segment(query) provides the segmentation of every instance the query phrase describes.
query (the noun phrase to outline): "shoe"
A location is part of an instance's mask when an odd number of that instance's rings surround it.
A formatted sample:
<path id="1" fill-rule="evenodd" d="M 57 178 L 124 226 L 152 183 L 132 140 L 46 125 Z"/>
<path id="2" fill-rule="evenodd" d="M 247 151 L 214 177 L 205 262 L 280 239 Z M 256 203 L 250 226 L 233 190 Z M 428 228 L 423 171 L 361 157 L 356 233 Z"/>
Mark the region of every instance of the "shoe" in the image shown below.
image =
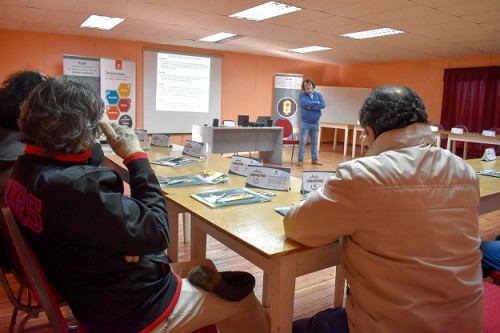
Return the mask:
<path id="1" fill-rule="evenodd" d="M 318 165 L 319 166 L 324 165 L 318 160 L 312 160 L 312 164 L 314 165 Z"/>
<path id="2" fill-rule="evenodd" d="M 298 166 L 302 166 L 303 165 L 303 161 L 301 160 L 299 160 L 297 164 Z"/>

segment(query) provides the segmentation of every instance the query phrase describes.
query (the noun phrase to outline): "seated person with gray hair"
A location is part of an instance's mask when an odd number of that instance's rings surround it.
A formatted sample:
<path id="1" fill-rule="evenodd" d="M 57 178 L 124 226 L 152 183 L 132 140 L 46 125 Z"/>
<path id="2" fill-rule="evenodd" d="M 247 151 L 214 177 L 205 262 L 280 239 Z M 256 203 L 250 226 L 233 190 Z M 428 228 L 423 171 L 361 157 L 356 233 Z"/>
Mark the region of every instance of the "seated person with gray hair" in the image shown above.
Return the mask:
<path id="1" fill-rule="evenodd" d="M 36 254 L 49 280 L 68 303 L 79 323 L 85 332 L 172 332 L 187 333 L 215 323 L 220 333 L 242 332 L 249 333 L 269 331 L 269 321 L 266 311 L 251 291 L 232 301 L 219 297 L 221 277 L 215 269 L 197 279 L 203 289 L 174 272 L 164 251 L 169 245 L 170 237 L 165 200 L 154 172 L 132 129 L 100 121 L 105 108 L 100 96 L 87 84 L 65 77 L 47 79 L 31 93 L 23 106 L 19 122 L 22 141 L 26 143 L 25 152 L 16 163 L 6 188 L 5 203 L 11 208 L 24 235 Z M 122 178 L 113 169 L 87 164 L 91 155 L 90 148 L 99 134 L 100 125 L 111 147 L 129 170 L 131 197 L 125 196 Z M 188 272 L 190 263 L 180 263 L 178 271 Z M 203 281 L 205 275 L 210 281 Z"/>
<path id="2" fill-rule="evenodd" d="M 310 318 L 294 321 L 293 332 L 336 333 L 439 332 L 482 332 L 482 286 L 480 242 L 478 227 L 479 185 L 475 171 L 465 161 L 446 150 L 436 147 L 436 141 L 427 122 L 427 114 L 421 98 L 411 89 L 401 86 L 384 86 L 374 90 L 366 99 L 359 113 L 360 124 L 365 130 L 369 147 L 365 157 L 338 164 L 335 176 L 330 178 L 323 189 L 314 192 L 305 200 L 293 206 L 284 218 L 284 226 L 287 237 L 303 244 L 314 247 L 327 245 L 343 237 L 341 248 L 342 263 L 350 290 L 346 300 L 346 308 L 328 309 Z"/>

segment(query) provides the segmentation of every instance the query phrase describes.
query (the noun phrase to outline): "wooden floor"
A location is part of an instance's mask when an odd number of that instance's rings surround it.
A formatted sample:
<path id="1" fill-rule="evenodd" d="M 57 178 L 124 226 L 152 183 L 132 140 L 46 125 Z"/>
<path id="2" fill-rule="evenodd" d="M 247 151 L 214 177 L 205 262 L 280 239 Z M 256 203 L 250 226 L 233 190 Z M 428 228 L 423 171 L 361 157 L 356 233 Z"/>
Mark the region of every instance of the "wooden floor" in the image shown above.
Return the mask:
<path id="1" fill-rule="evenodd" d="M 332 306 L 335 277 L 335 268 L 330 268 L 297 278 L 296 283 L 294 314 L 295 319 L 310 316 L 321 310 Z M 257 267 L 239 256 L 234 252 L 209 236 L 207 242 L 207 257 L 213 260 L 220 271 L 231 270 L 241 270 L 251 272 L 256 278 L 255 294 L 261 300 L 262 292 L 262 271 Z M 294 162 L 290 163 L 291 147 L 285 147 L 282 167 L 291 167 L 292 176 L 301 177 L 302 170 L 333 170 L 339 162 L 351 159 L 351 153 L 349 149 L 347 158 L 342 156 L 342 145 L 337 145 L 337 149 L 333 153 L 331 144 L 322 144 L 319 153 L 319 158 L 324 166 L 314 166 L 310 164 L 309 146 L 304 159 L 305 164 L 301 167 L 296 166 L 297 146 L 295 150 Z M 12 308 L 2 288 L 0 294 L 0 332 L 7 332 L 12 311 Z M 187 260 L 189 255 L 189 244 L 182 243 L 183 237 L 182 233 L 179 237 L 180 248 L 179 253 L 179 261 Z M 500 210 L 483 217 L 500 223 Z M 42 314 L 41 319 L 31 320 L 30 323 L 37 324 L 45 321 Z M 51 329 L 45 329 L 38 332 L 49 333 Z M 16 285 L 11 276 L 12 283 Z M 178 230 L 182 230 L 181 224 Z"/>

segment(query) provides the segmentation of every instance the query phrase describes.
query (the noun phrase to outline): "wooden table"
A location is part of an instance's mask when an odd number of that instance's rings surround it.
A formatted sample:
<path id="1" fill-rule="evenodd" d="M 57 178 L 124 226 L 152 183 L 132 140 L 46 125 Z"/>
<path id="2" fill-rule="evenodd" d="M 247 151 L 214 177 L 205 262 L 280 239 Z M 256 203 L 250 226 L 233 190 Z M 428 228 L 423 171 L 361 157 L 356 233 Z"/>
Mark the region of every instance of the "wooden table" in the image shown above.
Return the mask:
<path id="1" fill-rule="evenodd" d="M 271 332 L 291 332 L 295 286 L 295 280 L 299 276 L 333 266 L 337 266 L 334 306 L 342 306 L 344 293 L 344 277 L 341 267 L 340 246 L 339 242 L 322 247 L 311 248 L 287 239 L 284 232 L 283 217 L 273 210 L 278 207 L 288 206 L 299 201 L 303 197 L 300 193 L 301 179 L 291 178 L 291 192 L 275 191 L 276 195 L 268 202 L 218 208 L 213 209 L 190 197 L 191 193 L 220 189 L 241 187 L 245 186 L 245 177 L 231 175 L 228 183 L 215 185 L 176 187 L 164 189 L 171 233 L 171 243 L 167 252 L 175 261 L 178 256 L 178 227 L 180 214 L 190 213 L 191 219 L 191 259 L 204 258 L 206 254 L 206 236 L 210 235 L 263 270 L 263 291 L 262 302 L 271 315 Z M 229 159 L 213 154 L 208 156 L 206 161 L 177 168 L 155 165 L 151 165 L 157 175 L 165 176 L 192 174 L 209 168 L 227 172 L 230 163 Z M 161 158 L 173 154 L 169 149 L 155 147 L 149 154 L 150 160 Z M 115 155 L 107 155 L 109 167 L 124 169 L 121 159 Z"/>
<path id="2" fill-rule="evenodd" d="M 479 213 L 480 215 L 500 209 L 500 178 L 492 177 L 493 176 L 478 175 L 480 183 L 480 202 Z M 464 161 L 471 165 L 476 171 L 487 170 L 500 170 L 500 161 L 493 161 L 487 162 L 480 159 L 470 159 Z"/>
<path id="3" fill-rule="evenodd" d="M 295 279 L 299 276 L 337 265 L 336 279 L 339 283 L 335 291 L 334 306 L 342 306 L 344 283 L 345 279 L 339 266 L 341 262 L 339 242 L 322 247 L 310 248 L 287 239 L 284 232 L 283 223 L 283 216 L 275 212 L 274 208 L 290 205 L 299 201 L 301 197 L 300 190 L 301 179 L 293 178 L 291 192 L 274 191 L 277 195 L 268 202 L 219 208 L 211 208 L 189 197 L 192 191 L 179 192 L 166 195 L 167 205 L 173 217 L 184 211 L 188 211 L 191 215 L 191 259 L 206 258 L 206 238 L 208 234 L 263 270 L 263 293 L 262 300 L 263 304 L 269 311 L 271 318 L 271 332 L 291 332 L 295 287 Z M 245 184 L 245 177 L 231 175 L 229 184 L 217 185 L 217 189 L 241 187 Z"/>
<path id="4" fill-rule="evenodd" d="M 447 138 L 447 145 L 446 149 L 451 150 L 454 154 L 456 150 L 456 142 L 460 141 L 464 142 L 463 155 L 464 161 L 467 157 L 467 143 L 478 143 L 485 144 L 500 145 L 500 135 L 492 136 L 486 136 L 479 133 L 468 133 L 458 134 L 450 132 L 446 132 Z"/>

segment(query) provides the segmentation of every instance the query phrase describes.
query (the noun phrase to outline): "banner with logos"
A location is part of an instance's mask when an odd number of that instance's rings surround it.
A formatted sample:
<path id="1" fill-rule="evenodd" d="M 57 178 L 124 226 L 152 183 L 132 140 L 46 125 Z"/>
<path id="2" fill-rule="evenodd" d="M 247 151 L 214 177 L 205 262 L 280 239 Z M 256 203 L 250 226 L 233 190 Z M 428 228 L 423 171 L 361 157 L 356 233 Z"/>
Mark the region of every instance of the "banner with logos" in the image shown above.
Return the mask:
<path id="1" fill-rule="evenodd" d="M 131 128 L 135 128 L 135 85 L 136 79 L 135 62 L 126 60 L 101 58 L 100 64 L 101 76 L 101 96 L 105 103 L 105 111 L 104 118 L 112 122 L 116 122 L 120 124 Z"/>
<path id="2" fill-rule="evenodd" d="M 135 129 L 136 116 L 135 118 L 136 84 L 136 79 L 135 62 L 126 60 L 88 57 L 73 55 L 63 55 L 63 74 L 72 77 L 87 83 L 99 93 L 105 104 L 105 111 L 103 119 L 111 122 L 115 122 Z"/>
<path id="3" fill-rule="evenodd" d="M 63 74 L 70 77 L 74 78 L 87 83 L 98 93 L 100 93 L 100 58 L 78 56 L 72 55 L 63 55 Z"/>
<path id="4" fill-rule="evenodd" d="M 273 122 L 280 118 L 287 118 L 292 124 L 294 128 L 300 128 L 300 105 L 299 96 L 302 90 L 301 88 L 303 79 L 303 74 L 293 74 L 277 73 L 275 76 L 274 92 Z"/>

